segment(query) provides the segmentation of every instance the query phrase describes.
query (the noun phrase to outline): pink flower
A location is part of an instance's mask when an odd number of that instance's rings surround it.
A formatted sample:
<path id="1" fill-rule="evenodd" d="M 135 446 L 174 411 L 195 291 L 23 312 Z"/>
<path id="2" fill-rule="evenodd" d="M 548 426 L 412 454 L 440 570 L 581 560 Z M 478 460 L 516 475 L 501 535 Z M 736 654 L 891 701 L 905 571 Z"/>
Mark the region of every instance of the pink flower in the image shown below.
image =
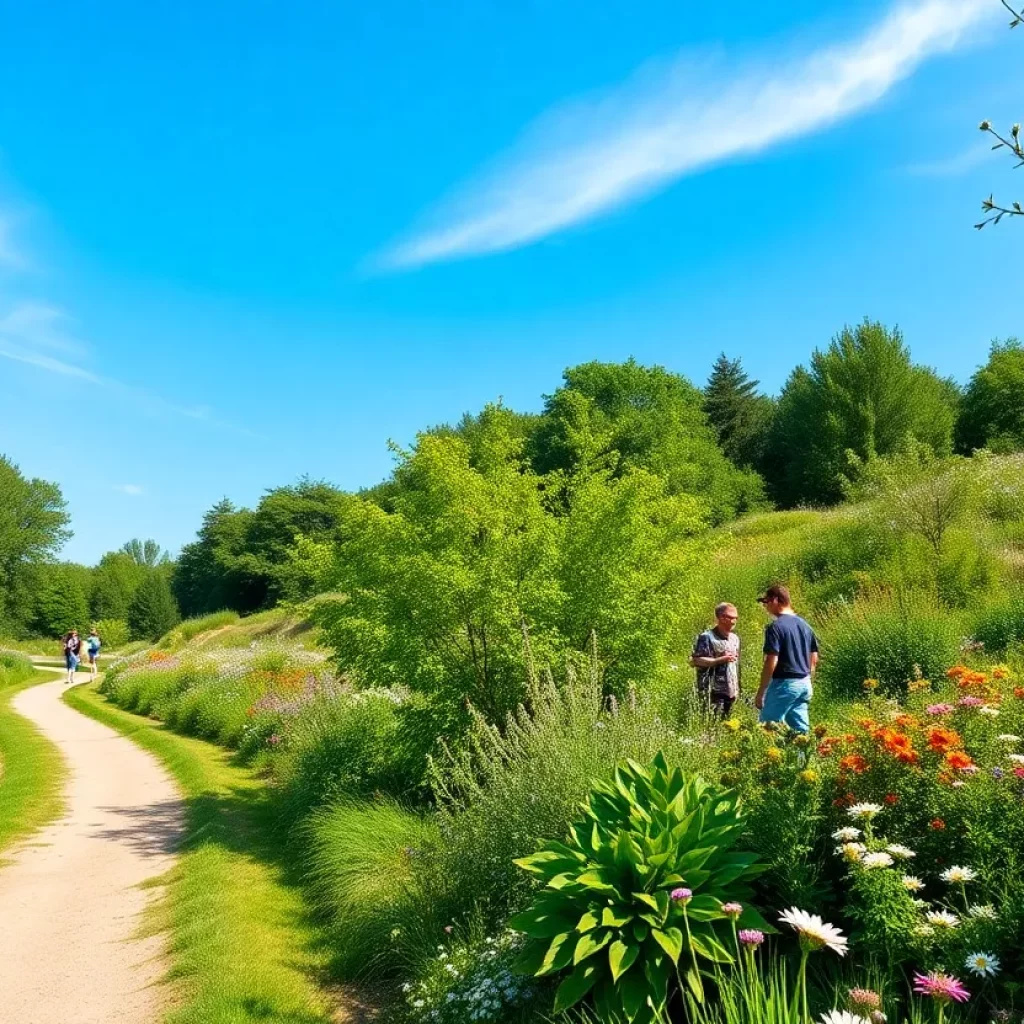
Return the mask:
<path id="1" fill-rule="evenodd" d="M 671 891 L 670 896 L 671 900 L 675 902 L 685 904 L 689 903 L 693 895 L 692 891 L 688 888 L 676 888 Z"/>
<path id="2" fill-rule="evenodd" d="M 985 702 L 980 698 L 973 696 L 963 696 L 957 702 L 960 707 L 981 707 Z"/>
<path id="3" fill-rule="evenodd" d="M 737 902 L 728 902 L 723 904 L 721 908 L 723 913 L 728 917 L 733 918 L 737 918 L 743 913 L 743 905 Z"/>
<path id="4" fill-rule="evenodd" d="M 759 947 L 764 941 L 765 937 L 763 932 L 755 929 L 743 929 L 739 931 L 737 936 L 740 943 L 749 948 L 753 949 Z"/>
<path id="5" fill-rule="evenodd" d="M 915 972 L 914 979 L 914 989 L 915 993 L 944 1002 L 966 1002 L 970 997 L 970 993 L 957 978 L 935 971 L 926 975 Z"/>
<path id="6" fill-rule="evenodd" d="M 938 703 L 929 706 L 925 709 L 927 714 L 935 716 L 948 714 L 954 711 L 953 705 L 946 703 Z"/>

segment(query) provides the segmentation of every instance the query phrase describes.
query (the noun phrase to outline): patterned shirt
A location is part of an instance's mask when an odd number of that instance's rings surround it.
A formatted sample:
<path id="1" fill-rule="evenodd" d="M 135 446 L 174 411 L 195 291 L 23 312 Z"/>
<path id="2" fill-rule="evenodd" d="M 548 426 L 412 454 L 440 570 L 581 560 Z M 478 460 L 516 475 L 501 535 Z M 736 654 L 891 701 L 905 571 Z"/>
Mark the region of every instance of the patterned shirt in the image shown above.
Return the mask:
<path id="1" fill-rule="evenodd" d="M 738 635 L 734 632 L 725 637 L 721 636 L 714 627 L 700 634 L 696 639 L 692 653 L 694 657 L 717 658 L 731 652 L 737 656 L 737 661 L 722 663 L 709 668 L 697 668 L 697 687 L 700 692 L 736 699 L 739 695 L 739 665 L 740 641 Z"/>

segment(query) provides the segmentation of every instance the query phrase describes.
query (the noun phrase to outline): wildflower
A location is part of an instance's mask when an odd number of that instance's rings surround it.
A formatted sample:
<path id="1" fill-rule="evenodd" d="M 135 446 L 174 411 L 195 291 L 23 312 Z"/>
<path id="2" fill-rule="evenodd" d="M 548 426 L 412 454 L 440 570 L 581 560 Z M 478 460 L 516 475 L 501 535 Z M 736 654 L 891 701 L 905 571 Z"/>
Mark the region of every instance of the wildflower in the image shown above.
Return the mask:
<path id="1" fill-rule="evenodd" d="M 962 751 L 953 750 L 948 752 L 945 756 L 945 763 L 948 767 L 956 770 L 965 771 L 975 767 L 972 758 Z"/>
<path id="2" fill-rule="evenodd" d="M 894 793 L 889 793 L 885 795 L 883 802 L 888 805 L 895 805 L 899 800 L 899 796 Z"/>
<path id="3" fill-rule="evenodd" d="M 682 887 L 671 890 L 670 897 L 672 901 L 684 905 L 684 906 L 692 900 L 693 894 L 691 889 Z"/>
<path id="4" fill-rule="evenodd" d="M 988 705 L 984 705 L 978 708 L 979 713 L 992 717 L 998 717 L 1000 714 L 1000 710 L 994 706 Z"/>
<path id="5" fill-rule="evenodd" d="M 957 702 L 958 705 L 962 707 L 979 707 L 983 705 L 985 701 L 975 696 L 967 695 L 960 698 Z"/>
<path id="6" fill-rule="evenodd" d="M 871 692 L 877 690 L 880 685 L 878 679 L 867 679 L 863 681 L 863 687 L 866 691 Z"/>
<path id="7" fill-rule="evenodd" d="M 771 761 L 777 762 L 782 760 L 783 754 L 779 748 L 775 747 L 771 747 L 766 750 L 766 757 Z"/>
<path id="8" fill-rule="evenodd" d="M 957 916 L 948 911 L 942 910 L 940 911 L 933 911 L 926 914 L 926 921 L 933 927 L 939 929 L 952 929 L 957 927 L 960 922 Z"/>
<path id="9" fill-rule="evenodd" d="M 1024 687 L 1015 687 L 1014 692 L 1015 698 L 1020 699 L 1024 699 Z"/>
<path id="10" fill-rule="evenodd" d="M 847 861 L 854 862 L 860 861 L 865 855 L 867 850 L 864 844 L 856 842 L 847 842 L 836 848 L 837 853 L 844 857 Z"/>
<path id="11" fill-rule="evenodd" d="M 780 915 L 780 921 L 793 927 L 800 935 L 801 944 L 807 949 L 816 950 L 828 947 L 842 957 L 846 953 L 848 940 L 839 929 L 832 925 L 824 922 L 820 916 L 811 914 L 794 907 Z"/>
<path id="12" fill-rule="evenodd" d="M 743 913 L 743 905 L 737 902 L 727 902 L 722 905 L 721 910 L 728 917 L 734 919 L 738 918 Z"/>
<path id="13" fill-rule="evenodd" d="M 997 919 L 997 914 L 994 907 L 988 903 L 983 905 L 973 905 L 969 907 L 968 914 L 971 918 L 978 920 L 993 921 Z"/>
<path id="14" fill-rule="evenodd" d="M 806 769 L 798 773 L 798 778 L 805 783 L 812 784 L 819 780 L 819 775 L 817 771 L 813 769 Z"/>
<path id="15" fill-rule="evenodd" d="M 723 727 L 733 732 L 739 731 L 740 723 L 736 718 L 729 718 L 722 722 Z"/>
<path id="16" fill-rule="evenodd" d="M 820 724 L 813 727 L 813 733 L 816 738 L 821 739 L 825 737 L 827 733 L 827 727 Z"/>
<path id="17" fill-rule="evenodd" d="M 867 802 L 855 804 L 848 808 L 847 814 L 852 818 L 870 821 L 872 819 L 883 810 L 882 805 Z"/>
<path id="18" fill-rule="evenodd" d="M 977 874 L 972 868 L 964 866 L 951 866 L 942 873 L 940 877 L 946 882 L 953 884 L 963 884 L 973 881 L 977 878 Z"/>
<path id="19" fill-rule="evenodd" d="M 894 858 L 888 852 L 872 852 L 867 854 L 863 857 L 861 862 L 866 869 L 886 868 L 892 866 L 894 862 Z"/>
<path id="20" fill-rule="evenodd" d="M 834 1009 L 822 1015 L 819 1019 L 819 1024 L 868 1024 L 868 1020 L 849 1011 Z"/>
<path id="21" fill-rule="evenodd" d="M 909 892 L 918 892 L 924 888 L 924 882 L 916 876 L 906 875 L 902 879 L 902 883 L 905 889 Z"/>
<path id="22" fill-rule="evenodd" d="M 862 755 L 856 754 L 846 755 L 840 759 L 839 764 L 840 769 L 846 771 L 851 771 L 856 774 L 861 774 L 868 770 L 869 766 L 868 762 Z"/>
<path id="23" fill-rule="evenodd" d="M 996 975 L 1000 968 L 1000 961 L 994 954 L 982 952 L 977 952 L 968 956 L 965 965 L 971 972 L 980 977 L 991 977 Z"/>
<path id="24" fill-rule="evenodd" d="M 997 739 L 1002 742 L 1014 744 L 1021 742 L 1021 737 L 1014 734 L 1005 733 L 997 736 Z"/>
<path id="25" fill-rule="evenodd" d="M 916 852 L 901 844 L 889 844 L 886 848 L 888 853 L 894 857 L 900 859 L 908 859 L 916 857 Z"/>
<path id="26" fill-rule="evenodd" d="M 1024 779 L 1024 766 L 1018 766 L 1013 769 L 1013 773 L 1015 777 L 1019 778 Z"/>
<path id="27" fill-rule="evenodd" d="M 857 987 L 859 988 L 853 988 L 848 991 L 848 998 L 851 1005 L 868 1010 L 881 1008 L 882 1003 L 881 996 L 872 990 Z"/>
<path id="28" fill-rule="evenodd" d="M 991 774 L 993 779 L 1000 780 L 1006 775 L 1003 769 L 997 766 L 992 769 Z"/>
<path id="29" fill-rule="evenodd" d="M 1007 756 L 1010 761 L 1020 764 L 1024 764 L 1024 754 L 1011 753 L 1007 755 Z"/>
<path id="30" fill-rule="evenodd" d="M 927 735 L 927 741 L 930 749 L 936 753 L 943 754 L 951 750 L 962 746 L 962 740 L 959 734 L 954 730 L 939 726 L 929 728 Z"/>
<path id="31" fill-rule="evenodd" d="M 932 830 L 939 831 L 945 830 L 946 826 L 945 822 L 940 818 L 934 818 L 929 824 L 929 826 Z"/>
<path id="32" fill-rule="evenodd" d="M 845 843 L 855 842 L 862 834 L 861 830 L 855 827 L 848 826 L 839 829 L 832 834 L 832 838 Z"/>
<path id="33" fill-rule="evenodd" d="M 915 972 L 914 979 L 914 990 L 917 994 L 936 999 L 941 1002 L 966 1002 L 970 997 L 970 993 L 957 978 L 935 971 L 926 975 Z"/>
<path id="34" fill-rule="evenodd" d="M 925 710 L 927 714 L 934 716 L 939 716 L 952 713 L 954 709 L 953 705 L 946 703 L 937 703 L 928 706 Z"/>
<path id="35" fill-rule="evenodd" d="M 763 943 L 765 938 L 764 933 L 755 929 L 741 929 L 737 935 L 739 942 L 746 947 L 751 949 L 755 949 Z"/>
<path id="36" fill-rule="evenodd" d="M 1008 678 L 1010 674 L 1010 669 L 1005 665 L 997 665 L 992 668 L 991 673 L 993 680 L 1002 680 Z"/>

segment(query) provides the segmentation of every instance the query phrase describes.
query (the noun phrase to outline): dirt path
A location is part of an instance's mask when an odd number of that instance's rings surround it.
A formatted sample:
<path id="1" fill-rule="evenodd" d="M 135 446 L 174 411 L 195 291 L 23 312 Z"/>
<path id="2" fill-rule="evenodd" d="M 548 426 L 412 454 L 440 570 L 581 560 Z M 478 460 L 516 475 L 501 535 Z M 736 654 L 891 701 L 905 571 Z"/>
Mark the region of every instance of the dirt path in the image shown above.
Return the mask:
<path id="1" fill-rule="evenodd" d="M 140 884 L 167 871 L 184 828 L 183 804 L 174 784 L 153 757 L 107 727 L 80 715 L 59 700 L 65 684 L 59 680 L 32 687 L 17 695 L 11 705 L 58 746 L 69 770 L 64 816 L 15 849 L 0 870 L 0 1019 L 34 1024 L 158 1024 L 166 998 L 159 983 L 165 969 L 161 936 L 138 938 L 142 912 L 155 897 L 154 889 L 142 890 Z"/>

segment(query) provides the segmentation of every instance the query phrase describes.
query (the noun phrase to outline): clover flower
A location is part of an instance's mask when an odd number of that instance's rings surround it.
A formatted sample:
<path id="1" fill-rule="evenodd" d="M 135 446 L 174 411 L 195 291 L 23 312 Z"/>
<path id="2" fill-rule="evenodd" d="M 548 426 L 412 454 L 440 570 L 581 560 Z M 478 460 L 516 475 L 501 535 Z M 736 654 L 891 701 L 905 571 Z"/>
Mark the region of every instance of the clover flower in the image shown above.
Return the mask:
<path id="1" fill-rule="evenodd" d="M 936 703 L 938 704 L 929 705 L 925 710 L 927 714 L 934 716 L 938 716 L 952 713 L 954 709 L 953 705 L 946 703 Z"/>
<path id="2" fill-rule="evenodd" d="M 993 977 L 1000 971 L 1000 963 L 999 958 L 990 953 L 982 952 L 978 952 L 968 955 L 965 964 L 966 968 L 979 977 Z"/>
<path id="3" fill-rule="evenodd" d="M 855 1006 L 866 1010 L 879 1009 L 882 1004 L 881 996 L 872 990 L 856 987 L 848 990 L 848 998 L 850 1003 Z"/>
<path id="4" fill-rule="evenodd" d="M 887 852 L 897 859 L 911 859 L 916 857 L 916 852 L 901 844 L 893 843 L 886 847 Z"/>
<path id="5" fill-rule="evenodd" d="M 964 884 L 976 880 L 977 874 L 972 868 L 964 866 L 952 866 L 943 872 L 940 877 L 944 881 L 951 884 Z"/>
<path id="6" fill-rule="evenodd" d="M 934 970 L 927 975 L 915 972 L 914 979 L 914 989 L 915 993 L 944 1002 L 966 1002 L 970 997 L 970 993 L 957 978 Z"/>
<path id="7" fill-rule="evenodd" d="M 847 809 L 847 813 L 851 818 L 870 821 L 872 819 L 883 810 L 882 805 L 868 802 L 854 804 Z"/>
<path id="8" fill-rule="evenodd" d="M 734 919 L 738 918 L 743 913 L 743 905 L 737 902 L 727 902 L 722 905 L 721 910 L 728 917 Z"/>
<path id="9" fill-rule="evenodd" d="M 764 933 L 755 929 L 741 929 L 737 934 L 737 938 L 741 944 L 750 949 L 755 949 L 761 945 L 765 939 Z"/>
<path id="10" fill-rule="evenodd" d="M 942 910 L 938 911 L 933 911 L 926 914 L 926 920 L 929 925 L 936 929 L 949 930 L 956 928 L 960 922 L 959 918 L 954 914 L 948 911 Z"/>
<path id="11" fill-rule="evenodd" d="M 975 696 L 967 695 L 958 699 L 957 704 L 962 707 L 980 707 L 984 705 L 984 701 L 982 699 Z"/>
<path id="12" fill-rule="evenodd" d="M 670 897 L 673 902 L 679 903 L 685 906 L 692 900 L 693 894 L 691 889 L 682 887 L 671 890 Z"/>
<path id="13" fill-rule="evenodd" d="M 894 864 L 894 859 L 889 853 L 880 851 L 868 853 L 862 858 L 861 863 L 865 869 L 873 869 L 890 867 Z"/>
<path id="14" fill-rule="evenodd" d="M 780 914 L 780 921 L 791 926 L 799 933 L 801 943 L 806 949 L 813 950 L 828 948 L 843 957 L 847 951 L 848 940 L 837 927 L 824 922 L 820 915 L 814 915 L 794 907 Z"/>

